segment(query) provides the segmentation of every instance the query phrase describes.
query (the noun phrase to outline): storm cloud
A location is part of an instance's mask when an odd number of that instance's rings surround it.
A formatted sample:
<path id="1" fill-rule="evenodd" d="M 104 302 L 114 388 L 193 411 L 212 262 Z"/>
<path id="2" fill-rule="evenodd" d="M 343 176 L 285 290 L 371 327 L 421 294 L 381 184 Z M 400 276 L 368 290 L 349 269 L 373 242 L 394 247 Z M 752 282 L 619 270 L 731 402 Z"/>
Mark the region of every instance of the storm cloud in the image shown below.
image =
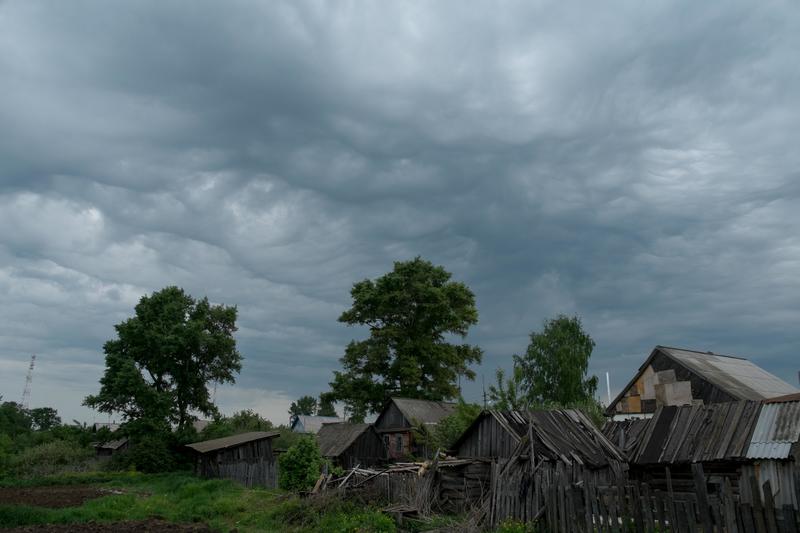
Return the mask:
<path id="1" fill-rule="evenodd" d="M 475 291 L 481 319 L 468 338 L 483 347 L 486 382 L 527 345 L 527 334 L 556 313 L 578 313 L 597 343 L 590 370 L 611 373 L 614 389 L 623 385 L 656 343 L 744 355 L 795 384 L 800 315 L 800 149 L 799 8 L 791 2 L 506 3 L 412 2 L 45 2 L 14 0 L 0 3 L 0 394 L 14 401 L 22 391 L 29 354 L 38 354 L 31 404 L 56 406 L 64 418 L 94 419 L 79 402 L 95 390 L 103 368 L 102 346 L 142 295 L 173 283 L 198 296 L 240 307 L 238 342 L 246 360 L 237 385 L 217 391 L 224 411 L 253 407 L 281 422 L 291 399 L 324 391 L 347 342 L 365 333 L 337 323 L 353 282 L 391 270 L 392 262 L 420 255 L 446 268 Z M 481 379 L 464 387 L 467 400 L 479 400 Z"/>

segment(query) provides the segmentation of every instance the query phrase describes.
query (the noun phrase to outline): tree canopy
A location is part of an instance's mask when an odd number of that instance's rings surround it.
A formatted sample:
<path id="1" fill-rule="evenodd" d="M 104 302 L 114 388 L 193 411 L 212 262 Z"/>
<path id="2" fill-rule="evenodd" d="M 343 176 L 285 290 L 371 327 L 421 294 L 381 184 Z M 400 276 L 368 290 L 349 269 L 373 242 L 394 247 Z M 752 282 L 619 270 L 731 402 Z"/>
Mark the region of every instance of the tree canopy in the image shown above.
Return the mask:
<path id="1" fill-rule="evenodd" d="M 318 404 L 317 399 L 308 395 L 306 395 L 301 397 L 290 405 L 289 411 L 288 411 L 291 416 L 298 415 L 313 415 L 316 413 Z"/>
<path id="2" fill-rule="evenodd" d="M 97 395 L 88 396 L 84 403 L 103 412 L 120 412 L 126 421 L 164 428 L 175 423 L 180 429 L 191 423 L 193 411 L 210 417 L 218 413 L 207 388 L 210 383 L 231 383 L 235 381 L 234 374 L 240 371 L 242 358 L 237 349 L 233 334 L 236 330 L 237 310 L 235 306 L 211 305 L 207 298 L 196 300 L 178 287 L 169 286 L 148 296 L 143 296 L 135 308 L 135 316 L 116 325 L 117 338 L 106 342 L 103 348 L 106 356 L 106 370 L 100 381 L 101 389 Z"/>
<path id="3" fill-rule="evenodd" d="M 497 370 L 497 383 L 489 388 L 489 396 L 494 406 L 499 409 L 523 409 L 535 407 L 580 407 L 597 412 L 595 396 L 598 381 L 596 376 L 587 377 L 588 364 L 595 343 L 583 329 L 579 318 L 560 315 L 555 318 L 545 321 L 541 332 L 530 333 L 530 342 L 523 356 L 513 355 L 514 364 L 511 377 L 507 380 L 502 369 Z"/>
<path id="4" fill-rule="evenodd" d="M 468 365 L 481 362 L 482 352 L 477 346 L 448 342 L 453 336 L 465 338 L 470 327 L 478 322 L 478 314 L 473 293 L 464 283 L 451 281 L 451 273 L 418 257 L 413 260 L 395 263 L 392 271 L 374 280 L 368 279 L 355 283 L 351 291 L 353 306 L 340 316 L 339 321 L 349 325 L 360 325 L 369 327 L 369 338 L 350 342 L 341 361 L 343 369 L 335 372 L 331 387 L 331 396 L 344 403 L 352 419 L 362 419 L 369 412 L 377 412 L 391 395 L 432 400 L 453 399 L 459 395 L 458 380 L 460 376 L 472 381 L 474 374 Z"/>

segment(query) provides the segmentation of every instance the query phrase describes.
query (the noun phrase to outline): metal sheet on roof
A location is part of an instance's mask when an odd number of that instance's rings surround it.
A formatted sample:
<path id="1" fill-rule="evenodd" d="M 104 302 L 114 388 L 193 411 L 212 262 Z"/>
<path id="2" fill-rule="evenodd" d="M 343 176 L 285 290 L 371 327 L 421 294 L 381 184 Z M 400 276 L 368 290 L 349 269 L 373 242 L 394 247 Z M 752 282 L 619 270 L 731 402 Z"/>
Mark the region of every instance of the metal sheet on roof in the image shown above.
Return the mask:
<path id="1" fill-rule="evenodd" d="M 273 438 L 279 436 L 281 432 L 275 431 L 270 432 L 249 432 L 222 438 L 198 442 L 186 445 L 191 448 L 200 453 L 206 453 L 227 448 L 233 447 L 250 442 L 268 438 Z"/>
<path id="2" fill-rule="evenodd" d="M 795 402 L 773 403 L 764 404 L 753 434 L 747 454 L 747 458 L 758 459 L 787 459 L 790 455 L 792 445 L 800 440 L 800 400 Z"/>
<path id="3" fill-rule="evenodd" d="M 760 400 L 799 392 L 796 388 L 747 360 L 738 357 L 659 346 L 658 348 L 683 364 L 689 369 L 738 398 L 745 400 Z"/>

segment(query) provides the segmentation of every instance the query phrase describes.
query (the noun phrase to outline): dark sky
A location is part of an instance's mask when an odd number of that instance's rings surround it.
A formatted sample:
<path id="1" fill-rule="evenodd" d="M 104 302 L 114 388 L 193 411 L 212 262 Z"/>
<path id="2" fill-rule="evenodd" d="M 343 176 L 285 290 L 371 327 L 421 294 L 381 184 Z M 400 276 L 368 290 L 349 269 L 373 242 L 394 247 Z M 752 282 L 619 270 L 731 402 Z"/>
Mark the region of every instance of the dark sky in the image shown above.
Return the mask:
<path id="1" fill-rule="evenodd" d="M 348 340 L 364 335 L 335 321 L 348 306 L 351 283 L 389 271 L 393 261 L 422 256 L 445 267 L 475 291 L 481 319 L 468 338 L 486 350 L 479 372 L 487 381 L 526 347 L 529 332 L 557 313 L 578 313 L 597 344 L 590 369 L 601 375 L 610 370 L 613 390 L 623 386 L 656 343 L 740 354 L 796 385 L 800 286 L 800 9 L 795 2 L 432 2 L 45 2 L 0 0 L 0 395 L 19 401 L 31 352 L 38 356 L 30 404 L 56 406 L 65 419 L 94 420 L 80 399 L 96 391 L 103 368 L 102 346 L 142 295 L 173 283 L 217 303 L 237 304 L 240 312 L 238 342 L 246 360 L 237 386 L 217 391 L 224 411 L 251 407 L 280 422 L 291 399 L 324 390 Z M 479 400 L 480 379 L 464 389 L 467 400 Z"/>

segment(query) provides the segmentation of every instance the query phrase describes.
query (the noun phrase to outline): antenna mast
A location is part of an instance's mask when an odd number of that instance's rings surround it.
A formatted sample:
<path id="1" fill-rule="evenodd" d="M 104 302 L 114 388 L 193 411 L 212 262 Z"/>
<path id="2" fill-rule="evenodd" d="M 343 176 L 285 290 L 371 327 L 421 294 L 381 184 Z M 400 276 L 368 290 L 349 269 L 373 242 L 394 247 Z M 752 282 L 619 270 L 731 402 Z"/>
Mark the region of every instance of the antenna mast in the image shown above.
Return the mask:
<path id="1" fill-rule="evenodd" d="M 27 373 L 25 386 L 23 392 L 21 403 L 22 408 L 27 410 L 29 407 L 31 388 L 33 371 L 34 369 L 36 356 L 34 353 L 31 358 L 28 371 Z"/>

